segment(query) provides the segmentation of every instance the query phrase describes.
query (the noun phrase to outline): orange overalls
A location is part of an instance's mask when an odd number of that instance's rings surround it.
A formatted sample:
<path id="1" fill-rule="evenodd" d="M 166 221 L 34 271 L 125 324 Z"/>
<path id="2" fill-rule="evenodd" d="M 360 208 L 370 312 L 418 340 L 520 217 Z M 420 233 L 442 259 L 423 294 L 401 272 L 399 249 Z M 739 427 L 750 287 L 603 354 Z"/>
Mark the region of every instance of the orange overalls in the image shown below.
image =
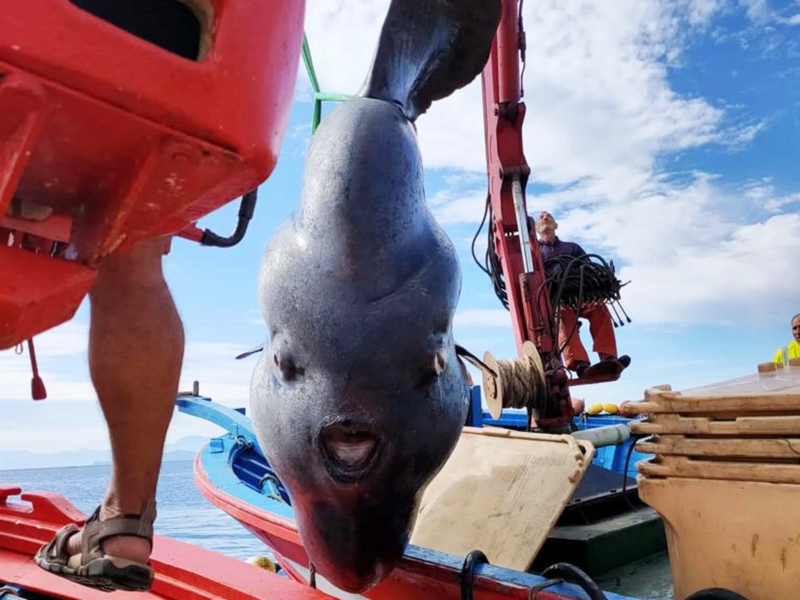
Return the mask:
<path id="1" fill-rule="evenodd" d="M 617 357 L 617 350 L 612 320 L 606 304 L 602 304 L 593 308 L 581 309 L 579 317 L 588 319 L 590 324 L 590 330 L 593 340 L 593 350 L 599 354 L 601 359 L 611 356 Z M 563 357 L 567 368 L 573 370 L 578 362 L 591 363 L 587 352 L 580 339 L 576 321 L 578 317 L 572 309 L 561 306 L 560 311 L 559 346 L 566 344 L 563 351 Z M 577 257 L 587 254 L 577 243 L 561 241 L 556 235 L 554 242 L 550 244 L 539 241 L 540 252 L 543 262 L 560 255 L 566 255 Z"/>

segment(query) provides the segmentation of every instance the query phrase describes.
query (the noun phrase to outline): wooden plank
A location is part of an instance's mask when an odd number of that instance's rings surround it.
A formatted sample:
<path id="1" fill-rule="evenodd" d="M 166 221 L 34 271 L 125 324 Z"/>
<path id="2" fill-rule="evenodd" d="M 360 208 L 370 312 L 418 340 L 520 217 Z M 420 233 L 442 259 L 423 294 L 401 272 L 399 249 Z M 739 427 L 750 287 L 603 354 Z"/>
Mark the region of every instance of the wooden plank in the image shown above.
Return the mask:
<path id="1" fill-rule="evenodd" d="M 694 456 L 735 457 L 758 458 L 800 459 L 800 438 L 774 438 L 729 439 L 697 438 L 669 434 L 652 436 L 638 442 L 635 449 L 643 453 Z"/>
<path id="2" fill-rule="evenodd" d="M 743 436 L 762 436 L 775 435 L 800 436 L 800 416 L 742 417 L 726 420 L 716 419 L 705 416 L 686 416 L 678 414 L 652 414 L 644 421 L 631 423 L 631 433 L 636 434 L 712 435 Z"/>
<path id="3" fill-rule="evenodd" d="M 757 374 L 680 391 L 673 391 L 667 386 L 659 386 L 647 389 L 643 400 L 623 403 L 620 407 L 621 413 L 630 416 L 641 414 L 668 413 L 687 413 L 707 415 L 716 414 L 800 414 L 800 367 L 791 367 L 767 374 Z"/>
<path id="4" fill-rule="evenodd" d="M 638 462 L 636 466 L 640 473 L 648 477 L 667 477 L 690 478 L 777 483 L 800 484 L 800 464 L 782 464 L 758 462 L 710 461 L 681 456 L 662 455 L 656 458 Z"/>

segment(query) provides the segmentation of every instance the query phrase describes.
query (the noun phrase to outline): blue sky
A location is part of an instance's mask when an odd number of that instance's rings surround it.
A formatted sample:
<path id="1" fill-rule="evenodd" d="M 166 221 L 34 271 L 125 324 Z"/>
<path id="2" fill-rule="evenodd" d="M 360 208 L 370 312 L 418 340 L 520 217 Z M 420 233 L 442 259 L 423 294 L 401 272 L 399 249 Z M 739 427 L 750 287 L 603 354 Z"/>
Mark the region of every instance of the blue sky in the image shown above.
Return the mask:
<path id="1" fill-rule="evenodd" d="M 588 403 L 637 399 L 648 386 L 667 383 L 679 388 L 747 374 L 790 339 L 789 318 L 800 310 L 799 270 L 794 260 L 800 250 L 800 170 L 796 169 L 800 130 L 800 2 L 743 0 L 540 0 L 524 3 L 527 41 L 525 153 L 532 169 L 527 202 L 529 211 L 551 210 L 560 222 L 558 234 L 614 261 L 624 281 L 623 303 L 634 322 L 616 331 L 620 352 L 632 355 L 632 365 L 619 382 L 575 389 Z M 177 239 L 164 266 L 188 335 L 182 390 L 199 378 L 202 392 L 227 405 L 246 406 L 254 358 L 235 362 L 234 355 L 263 341 L 265 329 L 257 301 L 256 278 L 261 254 L 275 227 L 297 207 L 311 118 L 307 79 L 301 68 L 291 119 L 277 169 L 260 190 L 257 211 L 244 242 L 232 249 L 210 249 Z M 468 247 L 482 216 L 486 190 L 480 86 L 479 81 L 434 106 L 418 123 L 429 202 L 461 252 L 464 284 L 455 325 L 456 338 L 478 355 L 489 349 L 496 357 L 511 358 L 515 353 L 509 317 L 495 297 L 487 278 L 473 263 Z M 29 399 L 28 357 L 1 352 L 0 451 L 32 445 L 44 451 L 107 447 L 107 437 L 89 381 L 85 350 L 89 313 L 85 303 L 73 321 L 39 337 L 37 349 L 50 398 L 38 404 Z M 328 92 L 353 93 L 364 78 L 388 0 L 315 0 L 308 3 L 306 26 L 321 86 Z M 238 202 L 234 202 L 199 223 L 223 234 L 233 230 Z M 191 433 L 212 434 L 216 428 L 179 415 L 170 430 L 170 441 Z M 485 236 L 481 234 L 478 255 L 483 253 Z"/>

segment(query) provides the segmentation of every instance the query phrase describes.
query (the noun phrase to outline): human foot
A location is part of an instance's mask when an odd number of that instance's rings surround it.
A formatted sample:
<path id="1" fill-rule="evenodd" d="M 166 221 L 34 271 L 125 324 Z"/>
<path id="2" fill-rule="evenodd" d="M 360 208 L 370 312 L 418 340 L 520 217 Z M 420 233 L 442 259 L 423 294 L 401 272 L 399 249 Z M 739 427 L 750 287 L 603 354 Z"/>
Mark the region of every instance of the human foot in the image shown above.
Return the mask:
<path id="1" fill-rule="evenodd" d="M 151 552 L 151 543 L 146 539 L 139 537 L 119 535 L 102 540 L 100 544 L 101 550 L 107 554 L 141 563 L 147 563 Z M 84 529 L 68 538 L 67 550 L 70 555 L 76 555 L 81 554 Z M 123 513 L 102 506 L 99 515 L 99 521 L 102 523 L 114 518 L 125 517 Z M 138 518 L 138 514 L 131 517 Z"/>
<path id="2" fill-rule="evenodd" d="M 155 518 L 155 503 L 149 503 L 144 508 L 141 515 L 128 515 L 105 509 L 98 508 L 87 521 L 81 530 L 74 523 L 59 530 L 52 540 L 38 551 L 35 560 L 40 567 L 81 584 L 106 590 L 148 591 L 152 583 L 154 573 L 148 561 L 151 550 L 153 533 L 152 524 Z"/>

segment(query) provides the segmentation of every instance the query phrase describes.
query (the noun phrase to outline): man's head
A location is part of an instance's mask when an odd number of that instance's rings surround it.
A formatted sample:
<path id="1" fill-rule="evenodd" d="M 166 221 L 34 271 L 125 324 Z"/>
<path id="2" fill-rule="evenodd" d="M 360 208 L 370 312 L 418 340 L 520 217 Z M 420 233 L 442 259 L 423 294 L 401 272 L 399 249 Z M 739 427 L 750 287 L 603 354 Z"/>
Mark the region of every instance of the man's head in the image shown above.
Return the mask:
<path id="1" fill-rule="evenodd" d="M 540 214 L 536 222 L 536 231 L 540 239 L 545 242 L 551 242 L 555 237 L 555 231 L 558 226 L 554 218 L 549 212 L 543 211 Z"/>
<path id="2" fill-rule="evenodd" d="M 795 341 L 800 342 L 800 312 L 792 318 L 791 323 L 792 333 Z"/>

